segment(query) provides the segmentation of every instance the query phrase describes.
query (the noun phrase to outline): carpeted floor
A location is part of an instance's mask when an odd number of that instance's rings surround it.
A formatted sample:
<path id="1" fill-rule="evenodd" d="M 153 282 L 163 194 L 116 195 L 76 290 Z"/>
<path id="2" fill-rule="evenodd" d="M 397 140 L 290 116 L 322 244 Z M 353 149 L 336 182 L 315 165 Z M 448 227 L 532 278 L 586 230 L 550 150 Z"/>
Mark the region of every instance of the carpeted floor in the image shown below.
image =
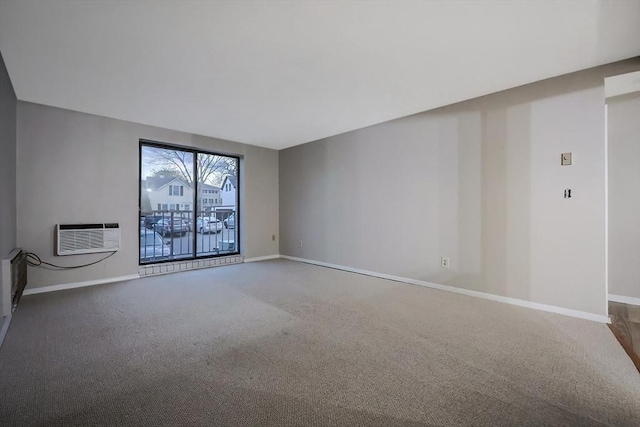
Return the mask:
<path id="1" fill-rule="evenodd" d="M 290 261 L 276 260 L 141 279 L 136 281 L 23 297 L 0 353 L 0 425 L 84 426 L 233 425 L 483 425 L 502 426 L 525 425 L 584 426 L 595 425 L 640 426 L 640 375 L 606 325 L 390 281 Z"/>

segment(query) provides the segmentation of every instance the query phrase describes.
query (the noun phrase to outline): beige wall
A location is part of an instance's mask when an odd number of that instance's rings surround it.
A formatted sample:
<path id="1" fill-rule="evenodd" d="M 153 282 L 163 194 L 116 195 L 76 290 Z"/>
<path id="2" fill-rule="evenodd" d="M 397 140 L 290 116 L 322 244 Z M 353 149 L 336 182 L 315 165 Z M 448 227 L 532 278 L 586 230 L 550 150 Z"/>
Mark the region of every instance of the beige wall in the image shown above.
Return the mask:
<path id="1" fill-rule="evenodd" d="M 282 254 L 469 289 L 602 315 L 606 314 L 605 257 L 605 203 L 604 76 L 640 68 L 639 58 L 625 62 L 567 75 L 280 151 L 280 221 Z M 573 152 L 574 165 L 560 167 L 560 153 Z M 451 269 L 440 268 L 440 256 L 450 256 Z M 574 197 L 568 200 L 563 199 L 564 188 L 572 188 Z"/>
<path id="2" fill-rule="evenodd" d="M 4 259 L 16 246 L 17 239 L 16 222 L 16 120 L 17 100 L 2 57 L 0 54 L 0 259 Z"/>
<path id="3" fill-rule="evenodd" d="M 607 99 L 608 111 L 609 209 L 609 293 L 616 295 L 640 299 L 640 92 Z"/>
<path id="4" fill-rule="evenodd" d="M 9 254 L 17 245 L 16 196 L 16 120 L 17 100 L 1 54 L 0 55 L 0 260 L 7 258 Z M 10 314 L 10 302 L 4 299 L 4 289 L 0 286 L 0 329 L 3 325 L 3 314 Z"/>
<path id="5" fill-rule="evenodd" d="M 17 165 L 18 169 L 17 202 L 17 239 L 20 246 L 39 255 L 46 261 L 62 264 L 83 264 L 99 258 L 105 254 L 54 257 L 54 225 L 60 223 L 105 222 L 119 222 L 122 229 L 122 250 L 104 262 L 93 266 L 76 270 L 58 271 L 31 268 L 29 272 L 29 288 L 137 274 L 139 228 L 138 215 L 138 151 L 140 138 L 176 144 L 243 156 L 241 174 L 241 192 L 242 252 L 246 258 L 279 254 L 278 241 L 271 241 L 272 234 L 278 235 L 278 152 L 273 150 L 148 126 L 19 101 L 17 119 Z"/>

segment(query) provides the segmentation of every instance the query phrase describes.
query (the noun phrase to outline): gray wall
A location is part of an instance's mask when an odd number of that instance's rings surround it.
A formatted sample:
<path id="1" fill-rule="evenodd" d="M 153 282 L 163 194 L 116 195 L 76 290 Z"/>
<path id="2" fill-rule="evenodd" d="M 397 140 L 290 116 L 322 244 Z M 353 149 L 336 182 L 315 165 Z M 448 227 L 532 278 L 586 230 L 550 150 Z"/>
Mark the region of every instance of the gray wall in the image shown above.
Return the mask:
<path id="1" fill-rule="evenodd" d="M 567 75 L 280 151 L 280 221 L 282 254 L 469 289 L 603 315 L 606 311 L 605 266 L 605 229 L 604 76 L 640 69 L 639 57 L 625 62 Z M 560 153 L 573 151 L 574 165 L 560 167 Z M 450 256 L 451 269 L 440 268 L 440 256 Z M 563 189 L 572 188 L 574 197 L 568 201 L 563 198 Z"/>
<path id="2" fill-rule="evenodd" d="M 122 250 L 104 262 L 87 268 L 65 271 L 51 271 L 32 267 L 29 272 L 29 287 L 79 282 L 136 274 L 138 270 L 138 257 L 139 221 L 137 217 L 139 168 L 138 150 L 140 138 L 176 144 L 243 156 L 241 183 L 242 252 L 247 258 L 279 254 L 279 242 L 271 240 L 272 233 L 278 236 L 279 199 L 278 194 L 278 152 L 273 150 L 65 110 L 20 101 L 18 105 L 17 134 L 18 195 L 17 200 L 17 238 L 20 246 L 41 256 L 44 260 L 60 264 L 83 264 L 104 256 L 104 254 L 54 257 L 54 226 L 59 223 L 118 222 L 122 229 Z"/>
<path id="3" fill-rule="evenodd" d="M 16 112 L 17 100 L 2 57 L 0 54 L 0 259 L 4 259 L 17 245 L 16 220 Z"/>
<path id="4" fill-rule="evenodd" d="M 630 94 L 607 99 L 608 109 L 609 211 L 609 293 L 627 297 L 640 298 L 640 93 Z"/>

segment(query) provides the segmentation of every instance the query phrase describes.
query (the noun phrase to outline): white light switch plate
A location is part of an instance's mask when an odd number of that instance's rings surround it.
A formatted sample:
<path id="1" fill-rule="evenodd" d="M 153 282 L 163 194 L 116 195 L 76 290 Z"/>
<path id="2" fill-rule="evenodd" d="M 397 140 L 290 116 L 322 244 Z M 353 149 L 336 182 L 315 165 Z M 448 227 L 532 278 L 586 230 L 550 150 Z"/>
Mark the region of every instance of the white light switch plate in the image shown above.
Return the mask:
<path id="1" fill-rule="evenodd" d="M 561 165 L 563 166 L 572 164 L 572 153 L 570 152 L 566 153 L 562 153 L 561 156 Z"/>

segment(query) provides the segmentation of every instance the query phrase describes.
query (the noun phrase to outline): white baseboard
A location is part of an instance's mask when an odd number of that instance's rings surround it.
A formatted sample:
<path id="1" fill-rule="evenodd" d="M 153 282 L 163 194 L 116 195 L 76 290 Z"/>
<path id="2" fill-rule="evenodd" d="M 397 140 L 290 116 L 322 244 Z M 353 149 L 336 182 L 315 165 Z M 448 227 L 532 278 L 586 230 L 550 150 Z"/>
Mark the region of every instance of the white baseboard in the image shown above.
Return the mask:
<path id="1" fill-rule="evenodd" d="M 129 275 L 95 280 L 80 282 L 47 286 L 42 287 L 30 288 L 24 289 L 23 296 L 31 295 L 49 292 L 70 289 L 91 286 L 124 281 L 138 279 L 140 276 L 136 274 Z"/>
<path id="2" fill-rule="evenodd" d="M 628 304 L 633 305 L 640 306 L 640 298 L 629 297 L 625 296 L 610 294 L 608 294 L 608 300 L 610 301 Z"/>
<path id="3" fill-rule="evenodd" d="M 11 322 L 12 316 L 10 313 L 9 315 L 2 317 L 0 317 L 0 322 L 2 322 L 0 325 L 0 348 L 1 348 Z"/>
<path id="4" fill-rule="evenodd" d="M 244 261 L 246 263 L 262 261 L 276 259 L 280 258 L 280 255 L 278 254 L 274 255 L 272 255 L 257 257 L 249 258 L 245 258 Z"/>
<path id="5" fill-rule="evenodd" d="M 317 261 L 308 259 L 293 257 L 285 255 L 280 255 L 280 258 L 306 263 L 342 270 L 365 275 L 436 289 L 494 301 L 563 315 L 604 323 L 610 323 L 610 319 L 606 316 L 570 309 L 523 300 L 482 292 L 476 291 L 407 278 L 380 273 Z"/>

